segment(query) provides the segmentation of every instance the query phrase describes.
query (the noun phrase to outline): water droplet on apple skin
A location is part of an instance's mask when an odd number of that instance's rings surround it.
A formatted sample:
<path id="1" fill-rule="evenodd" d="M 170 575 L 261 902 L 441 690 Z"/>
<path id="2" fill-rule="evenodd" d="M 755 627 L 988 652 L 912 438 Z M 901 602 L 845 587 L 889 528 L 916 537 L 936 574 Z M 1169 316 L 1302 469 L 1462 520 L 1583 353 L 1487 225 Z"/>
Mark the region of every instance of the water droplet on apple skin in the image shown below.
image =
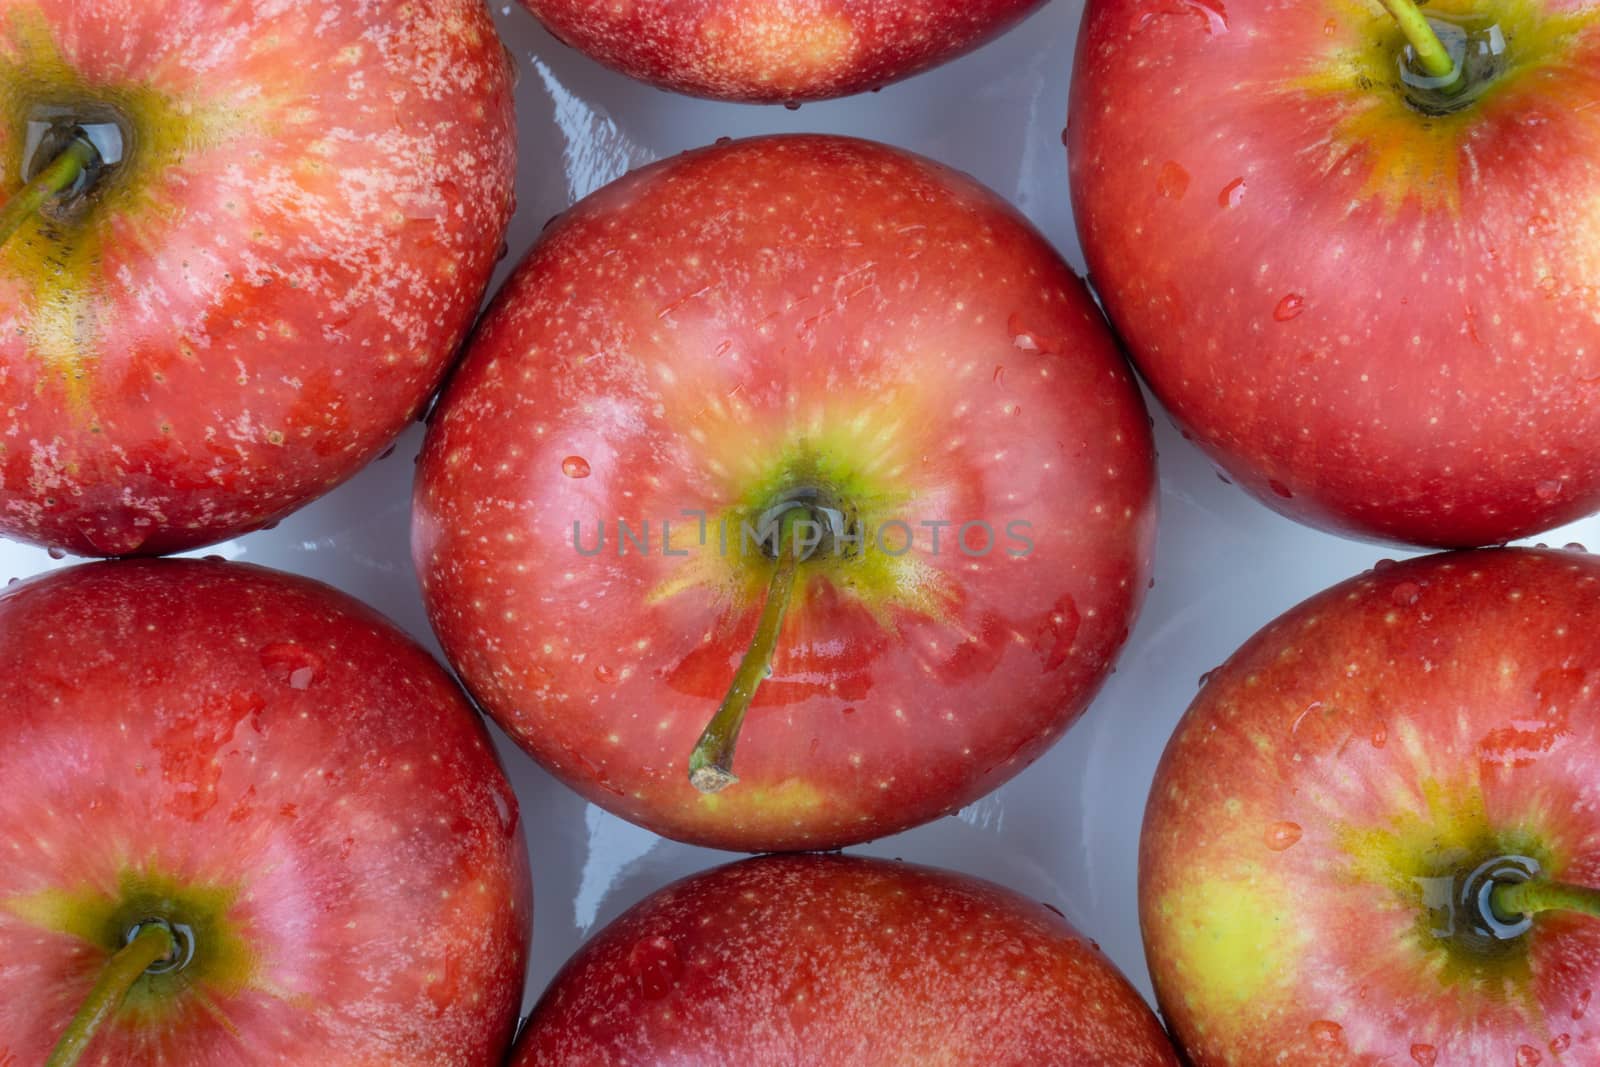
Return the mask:
<path id="1" fill-rule="evenodd" d="M 1218 195 L 1219 206 L 1225 209 L 1237 207 L 1243 200 L 1247 190 L 1247 184 L 1244 176 L 1235 179 L 1223 188 Z"/>
<path id="2" fill-rule="evenodd" d="M 298 691 L 305 691 L 321 679 L 326 666 L 320 655 L 293 642 L 279 642 L 263 646 L 258 653 L 262 667 L 277 680 Z"/>
<path id="3" fill-rule="evenodd" d="M 1570 1049 L 1572 1042 L 1571 1034 L 1563 1033 L 1558 1035 L 1550 1041 L 1549 1046 L 1551 1053 L 1558 1056 L 1563 1054 Z"/>
<path id="4" fill-rule="evenodd" d="M 1543 1054 L 1537 1049 L 1531 1046 L 1525 1045 L 1519 1047 L 1516 1057 L 1516 1067 L 1536 1067 L 1543 1062 Z"/>
<path id="5" fill-rule="evenodd" d="M 682 973 L 683 965 L 680 951 L 674 941 L 663 937 L 640 939 L 631 949 L 627 962 L 627 970 L 637 980 L 641 994 L 647 1000 L 661 1000 L 673 991 Z"/>
<path id="6" fill-rule="evenodd" d="M 1157 178 L 1157 188 L 1163 197 L 1173 200 L 1180 200 L 1185 196 L 1191 180 L 1189 172 L 1175 161 L 1168 161 L 1162 167 Z"/>
<path id="7" fill-rule="evenodd" d="M 1267 827 L 1265 834 L 1266 847 L 1273 852 L 1284 852 L 1296 845 L 1303 838 L 1303 829 L 1299 824 L 1287 821 L 1272 824 Z"/>
<path id="8" fill-rule="evenodd" d="M 1341 1025 L 1329 1020 L 1319 1020 L 1312 1023 L 1309 1028 L 1312 1039 L 1317 1044 L 1324 1047 L 1335 1047 L 1343 1044 L 1343 1029 Z"/>
<path id="9" fill-rule="evenodd" d="M 1276 322 L 1285 323 L 1297 318 L 1305 311 L 1306 303 L 1303 295 L 1296 293 L 1289 293 L 1281 298 L 1275 307 L 1273 313 L 1273 317 Z"/>
<path id="10" fill-rule="evenodd" d="M 1421 594 L 1421 586 L 1414 582 L 1407 581 L 1396 584 L 1391 591 L 1391 601 L 1397 606 L 1406 607 L 1414 605 L 1419 601 Z"/>
<path id="11" fill-rule="evenodd" d="M 47 554 L 50 559 L 59 561 L 65 559 L 67 553 L 62 549 L 55 546 L 50 546 L 47 550 Z"/>
<path id="12" fill-rule="evenodd" d="M 1535 489 L 1535 495 L 1542 502 L 1552 502 L 1561 496 L 1563 487 L 1561 480 L 1549 479 L 1538 483 Z"/>
<path id="13" fill-rule="evenodd" d="M 1410 1055 L 1413 1061 L 1421 1067 L 1433 1067 L 1437 1063 L 1438 1055 L 1436 1048 L 1430 1044 L 1416 1043 L 1411 1046 Z"/>
<path id="14" fill-rule="evenodd" d="M 561 466 L 562 472 L 566 477 L 574 479 L 581 479 L 589 477 L 592 472 L 591 466 L 587 460 L 580 456 L 572 455 L 564 459 Z"/>
<path id="15" fill-rule="evenodd" d="M 1270 479 L 1268 483 L 1269 489 L 1277 496 L 1286 499 L 1292 499 L 1294 494 L 1288 486 L 1281 482 L 1275 479 Z"/>

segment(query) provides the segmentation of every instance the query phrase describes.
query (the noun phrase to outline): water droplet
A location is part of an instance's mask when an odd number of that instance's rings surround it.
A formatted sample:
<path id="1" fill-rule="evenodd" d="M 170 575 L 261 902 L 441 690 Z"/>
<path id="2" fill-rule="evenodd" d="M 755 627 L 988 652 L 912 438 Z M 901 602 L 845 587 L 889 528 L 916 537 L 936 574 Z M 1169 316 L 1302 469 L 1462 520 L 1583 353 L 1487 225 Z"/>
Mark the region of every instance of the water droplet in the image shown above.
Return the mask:
<path id="1" fill-rule="evenodd" d="M 1282 498 L 1289 499 L 1293 498 L 1293 493 L 1288 486 L 1281 482 L 1271 478 L 1268 483 L 1270 490 L 1276 495 Z"/>
<path id="2" fill-rule="evenodd" d="M 1564 547 L 1565 551 L 1581 553 L 1587 553 L 1587 549 L 1582 543 L 1576 542 L 1569 542 Z"/>
<path id="3" fill-rule="evenodd" d="M 1235 179 L 1223 188 L 1219 194 L 1218 199 L 1219 206 L 1223 208 L 1232 208 L 1238 206 L 1244 198 L 1247 188 L 1245 177 L 1240 177 Z"/>
<path id="4" fill-rule="evenodd" d="M 1543 1055 L 1539 1050 L 1531 1046 L 1523 1045 L 1518 1048 L 1515 1062 L 1517 1067 L 1536 1067 L 1543 1062 Z"/>
<path id="5" fill-rule="evenodd" d="M 1314 1042 L 1324 1046 L 1337 1046 L 1342 1044 L 1342 1025 L 1328 1020 L 1318 1020 L 1310 1025 L 1309 1029 Z"/>
<path id="6" fill-rule="evenodd" d="M 1419 1043 L 1411 1046 L 1410 1051 L 1411 1059 L 1421 1067 L 1433 1067 L 1437 1063 L 1438 1055 L 1436 1048 L 1428 1044 Z"/>
<path id="7" fill-rule="evenodd" d="M 802 106 L 800 102 L 795 102 L 791 101 L 784 104 L 784 106 L 787 110 L 794 111 L 798 111 Z"/>
<path id="8" fill-rule="evenodd" d="M 1555 299 L 1559 294 L 1559 282 L 1554 275 L 1546 275 L 1537 282 L 1535 288 L 1547 299 Z"/>
<path id="9" fill-rule="evenodd" d="M 1300 841 L 1303 835 L 1303 829 L 1299 824 L 1287 821 L 1272 824 L 1265 829 L 1265 844 L 1271 851 L 1280 852 L 1288 850 Z"/>
<path id="10" fill-rule="evenodd" d="M 1338 27 L 1337 19 L 1329 18 L 1325 23 L 1323 27 L 1324 36 L 1332 37 L 1337 33 Z"/>
<path id="11" fill-rule="evenodd" d="M 596 680 L 603 684 L 611 684 L 615 679 L 615 672 L 609 667 L 605 665 L 597 665 L 594 670 L 594 676 Z"/>
<path id="12" fill-rule="evenodd" d="M 1585 990 L 1578 997 L 1575 1005 L 1572 1010 L 1571 1015 L 1574 1021 L 1581 1020 L 1586 1014 L 1589 1008 L 1592 998 L 1592 990 Z"/>
<path id="13" fill-rule="evenodd" d="M 1572 1038 L 1570 1034 L 1562 1033 L 1550 1041 L 1549 1047 L 1552 1054 L 1559 1056 L 1569 1050 L 1572 1043 Z"/>
<path id="14" fill-rule="evenodd" d="M 307 690 L 322 676 L 325 665 L 321 656 L 293 642 L 280 642 L 264 646 L 259 653 L 261 665 L 280 681 L 299 691 Z"/>
<path id="15" fill-rule="evenodd" d="M 1529 218 L 1527 225 L 1527 232 L 1529 236 L 1537 237 L 1554 236 L 1557 231 L 1557 227 L 1550 217 L 1543 214 L 1535 214 Z"/>
<path id="16" fill-rule="evenodd" d="M 1538 499 L 1545 502 L 1553 501 L 1561 495 L 1563 486 L 1560 480 L 1545 480 L 1538 483 L 1535 492 Z"/>
<path id="17" fill-rule="evenodd" d="M 1391 558 L 1380 558 L 1374 564 L 1372 570 L 1376 573 L 1381 573 L 1390 569 L 1397 565 L 1397 561 Z"/>
<path id="18" fill-rule="evenodd" d="M 591 473 L 591 467 L 588 461 L 581 456 L 567 456 L 562 462 L 562 473 L 569 478 L 580 479 L 589 477 Z"/>
<path id="19" fill-rule="evenodd" d="M 716 138 L 715 143 L 718 146 L 723 146 L 733 143 L 733 139 L 731 136 L 723 135 Z"/>
<path id="20" fill-rule="evenodd" d="M 1410 581 L 1396 584 L 1391 591 L 1391 601 L 1398 606 L 1411 606 L 1419 601 L 1421 593 L 1421 585 Z"/>
<path id="21" fill-rule="evenodd" d="M 52 546 L 47 549 L 47 554 L 51 560 L 60 560 L 64 559 L 66 555 L 65 551 L 58 547 Z"/>
<path id="22" fill-rule="evenodd" d="M 845 716 L 849 716 L 855 714 L 856 710 L 855 706 L 847 706 L 842 709 L 841 714 Z"/>
<path id="23" fill-rule="evenodd" d="M 148 516 L 129 508 L 119 508 L 96 515 L 93 519 L 80 523 L 80 533 L 98 554 L 110 557 L 128 556 L 138 552 L 154 531 L 154 524 Z"/>
<path id="24" fill-rule="evenodd" d="M 1049 352 L 1048 347 L 1038 335 L 1026 326 L 1020 314 L 1014 312 L 1008 319 L 1007 328 L 1012 337 L 1014 346 L 1023 352 Z"/>
<path id="25" fill-rule="evenodd" d="M 1135 30 L 1142 30 L 1161 15 L 1192 14 L 1200 16 L 1204 21 L 1207 33 L 1214 36 L 1226 34 L 1229 28 L 1226 11 L 1221 0 L 1155 0 L 1141 16 L 1135 26 Z"/>
<path id="26" fill-rule="evenodd" d="M 1081 617 L 1073 599 L 1069 594 L 1059 600 L 1052 609 L 1046 612 L 1034 643 L 1035 649 L 1045 655 L 1044 670 L 1055 671 L 1065 664 L 1072 652 L 1081 624 Z"/>
<path id="27" fill-rule="evenodd" d="M 1157 180 L 1157 187 L 1162 196 L 1175 200 L 1181 200 L 1186 193 L 1191 180 L 1190 173 L 1175 161 L 1168 161 L 1162 167 Z"/>
<path id="28" fill-rule="evenodd" d="M 637 979 L 642 995 L 648 1000 L 658 1000 L 667 996 L 675 986 L 682 972 L 683 965 L 680 952 L 675 942 L 662 936 L 639 940 L 630 950 L 626 968 Z"/>
<path id="29" fill-rule="evenodd" d="M 1005 369 L 1003 365 L 997 365 L 994 370 L 992 380 L 996 385 L 1003 385 L 1004 381 Z"/>
<path id="30" fill-rule="evenodd" d="M 1371 735 L 1371 742 L 1374 748 L 1381 749 L 1385 747 L 1388 739 L 1387 724 L 1380 720 L 1375 726 Z"/>
<path id="31" fill-rule="evenodd" d="M 1284 296 L 1275 307 L 1273 314 L 1274 320 L 1281 323 L 1290 321 L 1300 316 L 1305 311 L 1305 299 L 1301 294 L 1291 293 Z"/>
<path id="32" fill-rule="evenodd" d="M 1203 673 L 1199 676 L 1197 684 L 1199 688 L 1204 688 L 1208 683 L 1216 672 L 1222 668 L 1216 667 Z"/>

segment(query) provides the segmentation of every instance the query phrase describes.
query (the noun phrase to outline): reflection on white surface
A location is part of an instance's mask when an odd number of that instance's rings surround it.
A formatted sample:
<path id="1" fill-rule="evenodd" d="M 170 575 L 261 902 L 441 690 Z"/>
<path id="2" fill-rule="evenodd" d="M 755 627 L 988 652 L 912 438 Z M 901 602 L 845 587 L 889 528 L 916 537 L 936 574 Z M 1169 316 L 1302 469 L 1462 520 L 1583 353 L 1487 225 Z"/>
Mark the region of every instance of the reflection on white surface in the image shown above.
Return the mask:
<path id="1" fill-rule="evenodd" d="M 562 157 L 569 201 L 575 202 L 622 176 L 635 167 L 654 161 L 652 154 L 632 142 L 610 117 L 564 86 L 547 63 L 536 57 L 531 62 L 554 106 L 554 120 L 564 137 Z"/>
<path id="2" fill-rule="evenodd" d="M 594 930 L 602 902 L 622 873 L 630 866 L 645 856 L 660 840 L 656 835 L 610 815 L 597 806 L 589 805 L 584 814 L 588 837 L 588 853 L 585 859 L 574 905 L 574 924 L 579 936 L 586 936 Z"/>
<path id="3" fill-rule="evenodd" d="M 1217 477 L 1211 464 L 1156 415 L 1164 485 L 1156 583 L 1119 667 L 1085 718 L 1032 769 L 958 815 L 855 851 L 948 867 L 993 879 L 1060 908 L 1148 993 L 1136 911 L 1136 852 L 1146 791 L 1169 733 L 1196 691 L 1197 681 L 1268 620 L 1305 597 L 1397 552 L 1313 532 L 1279 517 Z M 1068 199 L 1066 161 L 1060 142 L 1080 0 L 1057 0 L 1011 34 L 959 63 L 863 97 L 790 111 L 681 99 L 606 72 L 556 43 L 521 9 L 497 4 L 496 18 L 525 72 L 518 87 L 522 169 L 518 182 L 519 208 L 497 283 L 570 199 L 641 163 L 729 136 L 813 130 L 872 137 L 937 158 L 1012 196 L 1071 262 L 1082 268 Z M 528 994 L 530 1004 L 585 936 L 668 882 L 731 857 L 661 840 L 581 801 L 496 735 L 522 804 L 536 883 L 535 936 Z M 343 488 L 268 531 L 199 552 L 287 569 L 337 585 L 382 610 L 436 651 L 408 559 L 410 486 L 422 428 L 413 426 L 393 452 Z M 0 579 L 65 566 L 38 550 L 0 541 Z M 1600 521 L 1589 520 L 1543 536 L 1548 543 L 1600 543 Z"/>

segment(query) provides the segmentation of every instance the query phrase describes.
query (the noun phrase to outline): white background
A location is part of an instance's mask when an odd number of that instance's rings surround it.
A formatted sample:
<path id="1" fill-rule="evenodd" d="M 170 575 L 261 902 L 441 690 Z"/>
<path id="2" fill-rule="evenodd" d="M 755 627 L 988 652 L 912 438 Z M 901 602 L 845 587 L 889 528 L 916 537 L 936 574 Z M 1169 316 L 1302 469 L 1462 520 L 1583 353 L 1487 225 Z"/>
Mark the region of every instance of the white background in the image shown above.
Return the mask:
<path id="1" fill-rule="evenodd" d="M 1165 741 L 1196 691 L 1198 680 L 1272 617 L 1320 589 L 1400 552 L 1323 535 L 1281 518 L 1229 484 L 1157 414 L 1163 514 L 1154 588 L 1115 674 L 1091 710 L 1050 753 L 1004 788 L 952 817 L 854 851 L 949 867 L 986 877 L 1059 907 L 1149 994 L 1136 911 L 1136 850 L 1146 793 Z M 1061 139 L 1081 0 L 1056 0 L 1000 41 L 945 68 L 858 98 L 791 110 L 718 104 L 673 96 L 611 74 L 554 41 L 523 9 L 496 0 L 495 16 L 521 70 L 518 97 L 521 143 L 520 206 L 497 284 L 531 244 L 549 216 L 632 167 L 727 136 L 819 131 L 869 137 L 920 152 L 970 173 L 1015 202 L 1081 272 Z M 733 857 L 662 840 L 577 799 L 497 734 L 526 821 L 536 889 L 535 934 L 527 995 L 529 1006 L 585 938 L 636 902 L 674 879 Z M 409 493 L 422 428 L 412 428 L 392 455 L 276 528 L 202 551 L 301 573 L 340 587 L 388 614 L 435 650 L 409 560 Z M 68 565 L 34 549 L 0 540 L 0 580 Z M 1600 518 L 1545 534 L 1540 541 L 1600 543 Z"/>

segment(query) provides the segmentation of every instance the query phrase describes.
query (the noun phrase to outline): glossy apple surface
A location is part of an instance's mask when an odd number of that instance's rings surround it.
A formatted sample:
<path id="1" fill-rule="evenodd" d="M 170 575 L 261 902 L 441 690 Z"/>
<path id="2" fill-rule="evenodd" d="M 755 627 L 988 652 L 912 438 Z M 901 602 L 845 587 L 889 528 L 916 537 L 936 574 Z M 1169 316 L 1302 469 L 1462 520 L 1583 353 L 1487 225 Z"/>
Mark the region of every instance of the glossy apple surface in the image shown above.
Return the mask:
<path id="1" fill-rule="evenodd" d="M 155 918 L 193 930 L 193 959 L 177 973 L 144 977 L 90 1048 L 85 1064 L 484 1065 L 505 1055 L 518 1018 L 531 915 L 529 872 L 516 803 L 480 720 L 439 664 L 381 617 L 326 586 L 256 568 L 207 561 L 98 563 L 18 584 L 0 595 L 0 998 L 0 1064 L 41 1064 L 131 926 Z"/>
<path id="2" fill-rule="evenodd" d="M 1600 136 L 1586 116 L 1600 101 L 1595 3 L 1548 0 L 1433 0 L 1428 17 L 1470 29 L 1475 48 L 1505 47 L 1449 114 L 1428 114 L 1400 75 L 1405 40 L 1381 4 L 1343 0 L 1282 4 L 1258 0 L 1090 0 L 1079 46 L 1068 137 L 1074 204 L 1091 278 L 1141 371 L 1178 422 L 1238 482 L 1281 512 L 1328 529 L 1378 539 L 1450 547 L 1496 544 L 1554 527 L 1600 509 L 1600 214 Z"/>
<path id="3" fill-rule="evenodd" d="M 1142 403 L 1083 284 L 1018 213 L 968 179 L 889 147 L 825 136 L 721 144 L 650 167 L 593 195 L 552 226 L 496 302 L 433 421 L 418 473 L 413 548 L 434 628 L 474 694 L 526 749 L 591 800 L 656 831 L 691 842 L 755 851 L 839 846 L 905 828 L 955 810 L 1019 772 L 1077 718 L 1109 670 L 1146 588 L 1154 525 L 1152 445 Z M 737 785 L 711 796 L 690 787 L 686 760 L 729 688 L 760 617 L 774 566 L 743 532 L 772 508 L 809 491 L 834 501 L 864 536 L 863 550 L 821 551 L 802 565 L 770 674 L 757 690 L 736 758 Z M 618 519 L 651 531 L 649 548 L 619 539 Z"/>
<path id="4" fill-rule="evenodd" d="M 748 1067 L 917 1064 L 983 1067 L 1178 1067 L 1172 1047 L 1151 1011 L 1112 964 L 1053 910 L 987 882 L 923 867 L 844 856 L 789 856 L 752 859 L 688 878 L 645 900 L 598 934 L 557 976 L 531 1017 L 511 1067 L 667 1067 L 735 1063 Z"/>
<path id="5" fill-rule="evenodd" d="M 56 203 L 0 247 L 0 534 L 86 555 L 157 554 L 195 547 L 266 525 L 338 484 L 386 449 L 430 397 L 477 310 L 509 218 L 515 156 L 510 70 L 482 0 L 374 4 L 348 0 L 219 3 L 214 0 L 0 0 L 0 202 L 11 198 L 52 152 L 35 143 L 79 122 L 95 126 L 102 144 L 120 141 L 123 155 L 85 193 Z"/>
<path id="6" fill-rule="evenodd" d="M 1546 911 L 1517 937 L 1483 938 L 1456 891 L 1481 865 L 1506 857 L 1532 859 L 1547 878 L 1600 888 L 1600 561 L 1579 552 L 1508 550 L 1434 556 L 1366 573 L 1309 600 L 1266 627 L 1210 678 L 1173 738 L 1154 780 L 1141 849 L 1140 905 L 1148 955 L 1164 1015 L 1198 1067 L 1379 1065 L 1572 1065 L 1600 1062 L 1600 1018 L 1590 1004 L 1600 984 L 1600 918 Z"/>
<path id="7" fill-rule="evenodd" d="M 875 89 L 958 57 L 1004 31 L 1042 4 L 1043 0 L 683 0 L 630 0 L 626 3 L 600 4 L 585 0 L 521 0 L 555 36 L 609 67 L 662 87 L 698 96 L 755 103 L 793 103 L 832 98 Z"/>

